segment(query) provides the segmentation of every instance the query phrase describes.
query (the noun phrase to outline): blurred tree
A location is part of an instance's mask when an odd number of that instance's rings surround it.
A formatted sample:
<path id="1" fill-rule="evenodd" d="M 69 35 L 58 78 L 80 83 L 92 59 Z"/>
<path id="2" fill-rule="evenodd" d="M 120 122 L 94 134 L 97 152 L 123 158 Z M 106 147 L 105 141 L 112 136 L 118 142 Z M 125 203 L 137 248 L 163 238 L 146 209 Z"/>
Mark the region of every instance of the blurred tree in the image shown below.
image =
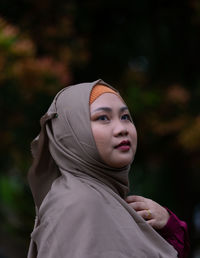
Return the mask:
<path id="1" fill-rule="evenodd" d="M 56 61 L 49 57 L 44 57 L 38 58 L 35 56 L 36 48 L 33 42 L 28 38 L 22 35 L 18 29 L 11 25 L 7 24 L 5 20 L 0 19 L 0 83 L 1 87 L 0 104 L 0 113 L 1 121 L 0 136 L 1 140 L 0 151 L 0 200 L 1 204 L 0 209 L 0 216 L 2 222 L 0 226 L 0 240 L 4 235 L 11 236 L 13 240 L 16 238 L 17 243 L 24 247 L 28 240 L 27 236 L 33 223 L 33 213 L 34 208 L 27 185 L 26 179 L 26 175 L 30 162 L 29 145 L 30 139 L 34 137 L 39 130 L 37 123 L 39 116 L 44 112 L 51 100 L 53 95 L 65 84 L 69 82 L 70 78 L 70 73 L 68 67 L 60 62 Z M 8 240 L 5 247 L 13 258 L 16 251 L 11 249 Z"/>

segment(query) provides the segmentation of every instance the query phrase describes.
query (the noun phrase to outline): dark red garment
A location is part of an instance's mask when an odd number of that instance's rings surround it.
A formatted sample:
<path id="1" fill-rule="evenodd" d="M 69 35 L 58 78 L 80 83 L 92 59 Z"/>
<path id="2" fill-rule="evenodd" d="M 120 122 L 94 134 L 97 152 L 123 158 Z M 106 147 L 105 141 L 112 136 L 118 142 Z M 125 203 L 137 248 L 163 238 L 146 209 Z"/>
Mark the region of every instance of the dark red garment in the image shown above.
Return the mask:
<path id="1" fill-rule="evenodd" d="M 169 243 L 177 250 L 179 258 L 184 258 L 188 257 L 189 252 L 190 248 L 189 237 L 187 226 L 187 224 L 183 221 L 179 220 L 179 218 L 172 212 L 167 208 L 166 208 L 168 211 L 170 215 L 170 217 L 165 227 L 160 230 L 158 230 L 158 233 Z"/>

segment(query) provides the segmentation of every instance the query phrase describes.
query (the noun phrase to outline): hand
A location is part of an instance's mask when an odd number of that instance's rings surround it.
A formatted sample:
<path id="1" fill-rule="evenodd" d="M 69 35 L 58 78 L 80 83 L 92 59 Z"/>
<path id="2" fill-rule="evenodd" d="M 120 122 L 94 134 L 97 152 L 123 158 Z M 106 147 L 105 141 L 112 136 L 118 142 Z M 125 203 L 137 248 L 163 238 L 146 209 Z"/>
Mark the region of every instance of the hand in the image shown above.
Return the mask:
<path id="1" fill-rule="evenodd" d="M 140 196 L 132 195 L 133 196 L 129 196 L 126 198 L 126 202 L 142 217 L 146 220 L 149 225 L 156 229 L 161 229 L 166 225 L 168 220 L 170 216 L 167 210 L 163 207 L 154 201 L 150 199 Z"/>

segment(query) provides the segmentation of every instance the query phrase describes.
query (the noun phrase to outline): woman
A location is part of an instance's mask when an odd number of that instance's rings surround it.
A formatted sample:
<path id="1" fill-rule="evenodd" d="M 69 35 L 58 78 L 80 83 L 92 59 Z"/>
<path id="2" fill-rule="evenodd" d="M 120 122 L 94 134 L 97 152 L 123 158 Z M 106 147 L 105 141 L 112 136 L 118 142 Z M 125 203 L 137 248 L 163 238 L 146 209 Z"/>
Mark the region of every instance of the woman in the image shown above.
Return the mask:
<path id="1" fill-rule="evenodd" d="M 41 120 L 41 133 L 32 144 L 32 151 L 35 158 L 29 173 L 29 181 L 36 206 L 37 219 L 31 237 L 31 244 L 28 257 L 49 258 L 66 258 L 95 258 L 166 257 L 177 257 L 177 250 L 156 232 L 150 222 L 154 221 L 158 230 L 162 228 L 168 223 L 169 214 L 165 209 L 157 204 L 156 208 L 148 204 L 148 199 L 143 199 L 138 201 L 133 198 L 143 198 L 131 196 L 126 199 L 128 191 L 128 173 L 135 154 L 137 143 L 137 133 L 127 107 L 117 91 L 100 79 L 91 83 L 84 83 L 65 88 L 58 93 L 45 116 Z M 161 212 L 162 226 L 157 225 L 161 222 L 156 214 Z"/>

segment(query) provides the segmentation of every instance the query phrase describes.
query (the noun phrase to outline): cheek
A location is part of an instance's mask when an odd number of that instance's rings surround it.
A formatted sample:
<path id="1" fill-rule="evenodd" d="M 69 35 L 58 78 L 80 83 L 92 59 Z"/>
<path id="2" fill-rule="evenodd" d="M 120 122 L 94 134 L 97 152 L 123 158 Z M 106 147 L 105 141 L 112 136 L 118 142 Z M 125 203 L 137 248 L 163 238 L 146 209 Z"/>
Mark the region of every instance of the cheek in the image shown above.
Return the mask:
<path id="1" fill-rule="evenodd" d="M 107 142 L 105 132 L 105 130 L 99 126 L 93 125 L 92 126 L 92 130 L 94 139 L 98 149 L 104 147 L 105 143 Z"/>
<path id="2" fill-rule="evenodd" d="M 130 136 L 133 144 L 136 150 L 137 142 L 137 132 L 135 127 L 132 123 L 132 125 L 129 131 L 130 132 Z"/>

